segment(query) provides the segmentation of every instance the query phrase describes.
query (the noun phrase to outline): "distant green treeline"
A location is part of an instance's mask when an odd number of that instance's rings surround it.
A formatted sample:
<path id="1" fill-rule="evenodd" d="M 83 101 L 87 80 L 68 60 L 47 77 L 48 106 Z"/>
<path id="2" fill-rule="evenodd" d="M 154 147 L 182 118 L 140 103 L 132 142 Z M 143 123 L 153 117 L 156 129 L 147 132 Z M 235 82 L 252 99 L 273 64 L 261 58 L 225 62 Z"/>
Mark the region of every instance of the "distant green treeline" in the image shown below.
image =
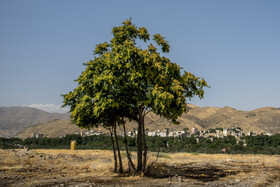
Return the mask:
<path id="1" fill-rule="evenodd" d="M 269 136 L 263 135 L 243 137 L 238 144 L 233 136 L 227 136 L 224 138 L 217 138 L 213 137 L 212 142 L 210 139 L 199 137 L 197 138 L 193 136 L 191 137 L 171 137 L 147 136 L 147 144 L 149 148 L 149 151 L 156 152 L 160 150 L 162 152 L 185 152 L 208 153 L 217 153 L 240 154 L 280 154 L 280 134 Z M 77 140 L 77 149 L 94 149 L 109 150 L 112 148 L 110 136 L 102 135 L 87 136 L 83 137 L 79 135 L 67 135 L 63 138 L 28 138 L 24 140 L 17 138 L 0 138 L 0 148 L 5 149 L 10 149 L 19 148 L 25 146 L 31 149 L 69 149 L 71 140 Z M 129 149 L 132 151 L 136 151 L 136 138 L 131 137 L 127 137 Z M 124 138 L 119 135 L 119 141 L 121 149 L 124 150 Z M 247 146 L 243 146 L 246 142 Z"/>

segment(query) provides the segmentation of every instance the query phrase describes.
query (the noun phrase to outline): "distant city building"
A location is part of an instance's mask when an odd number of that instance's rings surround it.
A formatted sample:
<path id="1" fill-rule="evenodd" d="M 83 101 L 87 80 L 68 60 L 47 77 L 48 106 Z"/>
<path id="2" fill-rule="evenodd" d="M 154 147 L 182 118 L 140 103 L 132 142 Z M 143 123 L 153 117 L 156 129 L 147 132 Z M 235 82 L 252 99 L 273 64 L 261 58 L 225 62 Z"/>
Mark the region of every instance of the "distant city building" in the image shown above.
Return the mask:
<path id="1" fill-rule="evenodd" d="M 148 136 L 172 137 L 177 137 L 184 136 L 191 137 L 191 135 L 195 135 L 196 139 L 197 138 L 201 137 L 206 138 L 212 141 L 214 140 L 214 137 L 221 138 L 223 138 L 230 135 L 234 136 L 237 140 L 241 137 L 245 135 L 245 134 L 249 136 L 263 135 L 267 135 L 269 136 L 273 135 L 273 134 L 265 132 L 261 133 L 255 132 L 242 132 L 242 129 L 233 127 L 229 128 L 225 128 L 221 130 L 214 130 L 216 131 L 210 130 L 198 131 L 198 129 L 194 127 L 194 129 L 193 127 L 189 133 L 186 128 L 184 130 L 180 131 L 170 131 L 168 127 L 163 130 L 149 131 L 149 129 L 145 129 L 145 134 Z M 110 135 L 107 133 L 99 132 L 95 130 L 90 130 L 92 131 L 80 132 L 75 134 L 79 134 L 82 136 L 100 135 L 101 134 Z M 132 137 L 137 137 L 137 131 L 134 127 L 133 130 L 127 132 L 127 136 Z M 38 133 L 34 133 L 30 136 L 36 138 L 43 137 L 43 134 Z M 119 133 L 117 134 L 124 137 L 124 133 Z M 199 139 L 196 140 L 199 141 Z"/>
<path id="2" fill-rule="evenodd" d="M 80 132 L 80 136 L 86 136 L 86 133 L 82 131 Z"/>
<path id="3" fill-rule="evenodd" d="M 43 134 L 37 133 L 32 133 L 31 136 L 31 138 L 39 138 L 43 137 Z"/>
<path id="4" fill-rule="evenodd" d="M 156 136 L 156 132 L 154 131 L 149 131 L 148 134 L 148 136 Z"/>
<path id="5" fill-rule="evenodd" d="M 254 136 L 258 135 L 258 132 L 248 132 L 248 136 Z"/>
<path id="6" fill-rule="evenodd" d="M 191 134 L 193 134 L 193 135 L 197 133 L 197 127 L 196 129 L 195 127 L 191 129 Z"/>
<path id="7" fill-rule="evenodd" d="M 242 132 L 237 132 L 239 133 L 235 133 L 235 137 L 242 137 Z"/>
<path id="8" fill-rule="evenodd" d="M 169 134 L 169 128 L 165 128 L 164 133 L 165 133 L 165 137 L 167 137 Z"/>
<path id="9" fill-rule="evenodd" d="M 228 129 L 224 128 L 223 130 L 223 134 L 224 136 L 228 136 L 229 134 L 229 133 Z"/>
<path id="10" fill-rule="evenodd" d="M 265 135 L 272 136 L 272 134 L 267 132 L 262 134 Z"/>
<path id="11" fill-rule="evenodd" d="M 127 134 L 129 137 L 134 137 L 134 132 L 132 131 L 128 131 Z"/>
<path id="12" fill-rule="evenodd" d="M 221 130 L 216 130 L 216 136 L 217 138 L 221 138 L 222 137 L 222 133 Z"/>

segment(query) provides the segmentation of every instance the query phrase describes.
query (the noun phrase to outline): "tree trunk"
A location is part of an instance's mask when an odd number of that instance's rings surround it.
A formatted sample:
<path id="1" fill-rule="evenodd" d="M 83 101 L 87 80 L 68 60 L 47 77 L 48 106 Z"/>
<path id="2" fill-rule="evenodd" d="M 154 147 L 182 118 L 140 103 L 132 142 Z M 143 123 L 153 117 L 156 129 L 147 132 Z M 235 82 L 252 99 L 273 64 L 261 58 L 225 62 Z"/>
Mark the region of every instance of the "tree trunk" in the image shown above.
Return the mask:
<path id="1" fill-rule="evenodd" d="M 142 122 L 141 124 L 139 120 L 138 125 L 137 140 L 137 173 L 140 173 L 142 170 L 142 155 L 143 149 L 142 134 L 143 136 L 142 131 Z"/>
<path id="2" fill-rule="evenodd" d="M 143 156 L 143 166 L 142 171 L 144 174 L 146 167 L 147 159 L 147 155 L 148 147 L 146 143 L 146 138 L 145 129 L 144 116 L 141 116 L 140 121 L 142 124 L 142 128 L 143 138 L 142 136 L 143 140 L 144 149 Z"/>
<path id="3" fill-rule="evenodd" d="M 115 150 L 116 152 L 115 147 L 115 145 L 113 137 L 113 132 L 112 134 L 113 126 L 112 129 L 109 129 L 111 139 L 113 152 L 114 158 L 114 172 L 117 172 L 117 166 L 118 168 L 117 160 L 117 156 Z"/>
<path id="4" fill-rule="evenodd" d="M 117 149 L 119 162 L 119 171 L 117 172 L 122 173 L 123 173 L 123 169 L 121 156 L 120 151 L 118 140 L 118 138 L 116 132 L 116 123 L 114 126 L 114 131 L 116 142 Z"/>
<path id="5" fill-rule="evenodd" d="M 127 142 L 127 137 L 125 125 L 125 122 L 123 122 L 124 136 L 124 141 L 127 157 L 128 161 L 129 173 L 131 172 L 131 167 L 133 170 L 134 173 L 136 170 L 134 165 L 131 159 L 131 157 L 128 149 Z"/>

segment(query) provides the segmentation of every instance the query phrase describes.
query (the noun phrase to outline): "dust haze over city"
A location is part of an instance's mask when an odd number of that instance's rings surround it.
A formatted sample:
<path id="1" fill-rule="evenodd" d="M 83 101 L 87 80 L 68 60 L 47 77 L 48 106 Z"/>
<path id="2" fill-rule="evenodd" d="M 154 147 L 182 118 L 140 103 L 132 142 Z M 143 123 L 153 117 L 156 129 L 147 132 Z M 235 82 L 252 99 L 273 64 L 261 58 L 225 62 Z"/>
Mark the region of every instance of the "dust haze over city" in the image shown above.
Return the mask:
<path id="1" fill-rule="evenodd" d="M 167 186 L 279 186 L 280 177 L 280 99 L 279 75 L 280 47 L 280 1 L 223 1 L 219 0 L 207 1 L 126 1 L 69 1 L 1 0 L 0 5 L 0 89 L 0 182 L 6 186 Z"/>

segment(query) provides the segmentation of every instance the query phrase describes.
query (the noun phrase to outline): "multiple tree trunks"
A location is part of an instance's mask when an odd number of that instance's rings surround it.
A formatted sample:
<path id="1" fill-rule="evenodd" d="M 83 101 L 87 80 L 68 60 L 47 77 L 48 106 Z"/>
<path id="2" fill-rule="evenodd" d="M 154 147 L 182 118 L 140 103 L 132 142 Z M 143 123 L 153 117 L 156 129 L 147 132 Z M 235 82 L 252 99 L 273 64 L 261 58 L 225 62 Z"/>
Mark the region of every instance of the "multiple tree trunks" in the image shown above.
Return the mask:
<path id="1" fill-rule="evenodd" d="M 129 173 L 133 173 L 131 172 L 135 173 L 136 169 L 132 161 L 131 156 L 128 149 L 127 141 L 127 137 L 125 125 L 125 121 L 123 121 L 124 138 L 124 142 L 127 156 L 128 162 Z"/>
<path id="2" fill-rule="evenodd" d="M 137 168 L 135 168 L 135 166 L 131 158 L 131 155 L 128 149 L 127 140 L 127 136 L 125 124 L 125 121 L 123 121 L 123 125 L 124 139 L 125 149 L 127 157 L 128 163 L 128 172 L 131 174 L 141 174 L 146 172 L 147 156 L 148 147 L 146 143 L 145 134 L 144 127 L 145 129 L 144 122 L 144 116 L 141 116 L 139 121 L 138 128 L 139 129 L 141 129 L 140 134 L 138 130 L 137 142 L 137 145 L 138 149 L 136 154 L 141 156 L 137 156 Z M 114 158 L 114 171 L 120 173 L 124 173 L 123 168 L 122 161 L 118 139 L 116 132 L 116 125 L 113 126 L 113 127 L 109 129 L 110 134 L 111 138 L 113 152 Z M 140 147 L 141 145 L 141 149 L 139 149 Z"/>

